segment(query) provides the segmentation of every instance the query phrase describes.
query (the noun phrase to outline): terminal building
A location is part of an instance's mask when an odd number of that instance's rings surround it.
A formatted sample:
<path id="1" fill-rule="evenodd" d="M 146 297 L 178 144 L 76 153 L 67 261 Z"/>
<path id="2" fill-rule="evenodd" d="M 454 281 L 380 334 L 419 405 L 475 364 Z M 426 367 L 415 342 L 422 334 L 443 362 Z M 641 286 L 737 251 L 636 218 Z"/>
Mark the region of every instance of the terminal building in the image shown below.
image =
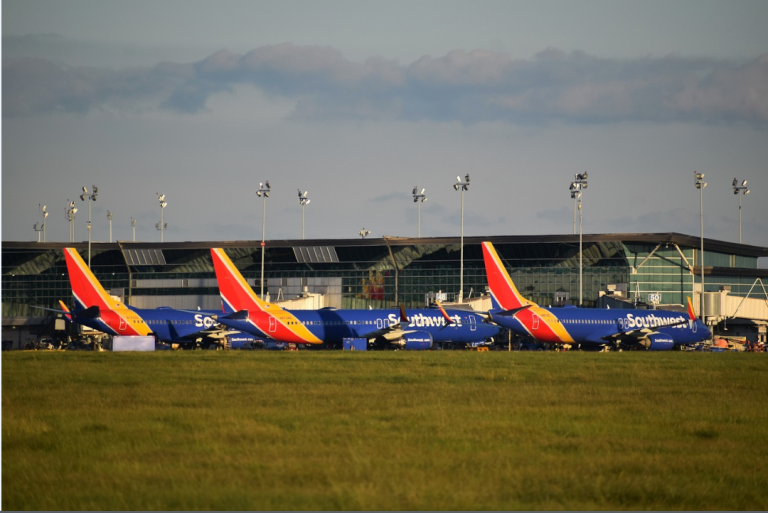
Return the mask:
<path id="1" fill-rule="evenodd" d="M 2 326 L 3 348 L 20 348 L 31 339 L 53 335 L 65 324 L 53 313 L 33 307 L 58 308 L 60 299 L 71 309 L 74 305 L 62 248 L 76 247 L 106 290 L 129 305 L 142 308 L 166 306 L 181 309 L 219 310 L 221 305 L 209 248 L 223 247 L 255 291 L 288 308 L 391 308 L 401 303 L 407 308 L 421 308 L 437 300 L 468 305 L 477 310 L 490 309 L 481 242 L 492 241 L 521 293 L 542 306 L 574 304 L 589 307 L 683 308 L 690 296 L 697 314 L 700 310 L 703 274 L 704 318 L 716 331 L 765 342 L 768 319 L 768 297 L 764 283 L 768 278 L 768 269 L 758 268 L 758 258 L 768 257 L 768 248 L 704 239 L 704 265 L 700 267 L 701 238 L 675 233 L 582 235 L 581 249 L 578 235 L 464 237 L 463 251 L 460 237 L 282 240 L 267 241 L 262 255 L 261 241 L 189 242 L 44 243 L 3 241 L 2 248 Z"/>

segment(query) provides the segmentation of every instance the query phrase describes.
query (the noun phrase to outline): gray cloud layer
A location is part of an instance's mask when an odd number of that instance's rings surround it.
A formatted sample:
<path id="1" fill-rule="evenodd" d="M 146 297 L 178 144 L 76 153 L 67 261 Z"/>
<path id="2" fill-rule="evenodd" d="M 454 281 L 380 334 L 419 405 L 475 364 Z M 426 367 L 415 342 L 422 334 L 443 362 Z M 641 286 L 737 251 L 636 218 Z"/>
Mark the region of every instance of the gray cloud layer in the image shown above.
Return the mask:
<path id="1" fill-rule="evenodd" d="M 486 121 L 498 121 L 519 124 L 541 124 L 557 121 L 572 123 L 608 123 L 624 121 L 683 122 L 709 124 L 738 123 L 760 128 L 768 128 L 768 53 L 746 63 L 702 58 L 665 57 L 624 60 L 599 58 L 580 52 L 567 53 L 554 49 L 545 50 L 529 60 L 512 60 L 508 54 L 481 50 L 468 52 L 456 50 L 440 58 L 425 56 L 408 65 L 373 57 L 362 63 L 347 60 L 334 48 L 285 44 L 258 48 L 242 56 L 223 50 L 193 64 L 162 63 L 150 68 L 113 69 L 88 67 L 70 67 L 41 59 L 21 58 L 3 60 L 3 116 L 21 116 L 49 112 L 84 112 L 101 108 L 139 110 L 159 108 L 190 114 L 201 111 L 212 94 L 229 91 L 237 84 L 250 84 L 269 94 L 297 101 L 293 117 L 304 120 L 320 120 L 336 118 L 453 121 L 469 124 Z"/>

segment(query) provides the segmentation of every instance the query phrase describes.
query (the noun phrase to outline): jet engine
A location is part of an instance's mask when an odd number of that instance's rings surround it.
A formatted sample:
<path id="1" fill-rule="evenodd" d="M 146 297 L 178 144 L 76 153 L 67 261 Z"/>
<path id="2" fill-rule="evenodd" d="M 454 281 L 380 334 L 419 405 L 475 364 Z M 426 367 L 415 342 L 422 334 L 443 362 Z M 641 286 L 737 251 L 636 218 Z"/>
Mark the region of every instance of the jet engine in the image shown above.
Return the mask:
<path id="1" fill-rule="evenodd" d="M 405 350 L 426 350 L 431 349 L 433 342 L 432 336 L 427 332 L 414 332 L 405 334 L 400 340 L 391 343 Z"/>
<path id="2" fill-rule="evenodd" d="M 653 351 L 667 351 L 674 348 L 674 340 L 667 335 L 657 333 L 653 334 L 649 334 L 646 338 L 639 340 L 639 344 L 643 346 L 646 350 Z"/>

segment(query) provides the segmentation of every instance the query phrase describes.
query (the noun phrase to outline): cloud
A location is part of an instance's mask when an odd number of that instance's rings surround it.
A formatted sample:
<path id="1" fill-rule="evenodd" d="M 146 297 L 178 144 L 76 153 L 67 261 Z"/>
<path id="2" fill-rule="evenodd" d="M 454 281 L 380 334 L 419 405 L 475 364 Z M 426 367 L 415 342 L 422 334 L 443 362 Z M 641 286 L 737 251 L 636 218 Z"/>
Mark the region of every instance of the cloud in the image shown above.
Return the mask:
<path id="1" fill-rule="evenodd" d="M 404 198 L 408 198 L 408 194 L 401 192 L 391 192 L 391 193 L 380 195 L 374 197 L 369 201 L 377 203 L 402 202 Z"/>
<path id="2" fill-rule="evenodd" d="M 490 121 L 527 125 L 557 122 L 583 124 L 630 122 L 718 124 L 738 123 L 763 129 L 768 127 L 768 54 L 746 62 L 671 56 L 637 59 L 605 59 L 577 52 L 548 49 L 527 60 L 514 60 L 506 53 L 483 50 L 469 51 L 455 50 L 440 58 L 425 56 L 408 65 L 375 57 L 359 63 L 344 58 L 338 50 L 329 47 L 301 46 L 288 43 L 261 47 L 242 55 L 223 50 L 193 64 L 162 63 L 152 67 L 121 69 L 67 66 L 29 57 L 3 60 L 3 116 L 21 116 L 54 111 L 81 112 L 102 108 L 137 110 L 160 108 L 190 115 L 205 110 L 207 101 L 213 94 L 233 91 L 236 85 L 249 84 L 273 96 L 295 101 L 292 118 L 304 121 L 335 119 L 373 120 L 380 119 L 423 120 L 469 124 Z"/>
<path id="3" fill-rule="evenodd" d="M 194 83 L 194 71 L 190 65 L 160 64 L 151 68 L 133 68 L 115 71 L 107 68 L 83 67 L 65 67 L 40 58 L 3 59 L 3 116 L 14 116 L 48 112 L 70 112 L 81 113 L 107 106 L 131 110 L 146 108 L 169 96 L 173 91 L 181 88 L 187 83 Z"/>

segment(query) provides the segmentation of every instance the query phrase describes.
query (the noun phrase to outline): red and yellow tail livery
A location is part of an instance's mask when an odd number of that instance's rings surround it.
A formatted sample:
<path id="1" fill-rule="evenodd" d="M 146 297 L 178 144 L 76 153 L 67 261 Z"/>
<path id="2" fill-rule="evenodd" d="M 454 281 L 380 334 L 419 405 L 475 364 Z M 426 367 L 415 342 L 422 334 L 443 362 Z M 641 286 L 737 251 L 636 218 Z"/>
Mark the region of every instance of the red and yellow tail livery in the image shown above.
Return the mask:
<path id="1" fill-rule="evenodd" d="M 490 242 L 483 242 L 482 247 L 489 286 L 493 302 L 500 308 L 515 316 L 531 335 L 539 340 L 557 343 L 572 343 L 573 339 L 553 313 L 524 298 L 519 292 L 511 279 L 495 249 Z"/>
<path id="2" fill-rule="evenodd" d="M 75 248 L 64 248 L 64 252 L 72 290 L 76 302 L 79 307 L 93 313 L 93 321 L 97 323 L 98 329 L 113 335 L 134 336 L 142 336 L 149 335 L 153 332 L 140 316 L 107 293 L 88 267 Z"/>
<path id="3" fill-rule="evenodd" d="M 319 344 L 323 342 L 291 313 L 276 305 L 264 301 L 258 297 L 231 260 L 221 248 L 212 248 L 211 252 L 215 271 L 223 304 L 230 312 L 248 311 L 247 322 L 255 326 L 257 330 L 272 338 L 285 342 Z"/>
<path id="4" fill-rule="evenodd" d="M 711 336 L 711 332 L 704 323 L 696 319 L 689 298 L 687 319 L 679 311 L 624 309 L 577 308 L 573 306 L 544 308 L 524 298 L 518 291 L 491 242 L 482 242 L 487 277 L 494 308 L 488 312 L 492 320 L 521 336 L 529 336 L 537 340 L 551 343 L 608 346 L 617 348 L 639 346 L 653 351 L 670 350 L 678 346 L 707 339 Z"/>

